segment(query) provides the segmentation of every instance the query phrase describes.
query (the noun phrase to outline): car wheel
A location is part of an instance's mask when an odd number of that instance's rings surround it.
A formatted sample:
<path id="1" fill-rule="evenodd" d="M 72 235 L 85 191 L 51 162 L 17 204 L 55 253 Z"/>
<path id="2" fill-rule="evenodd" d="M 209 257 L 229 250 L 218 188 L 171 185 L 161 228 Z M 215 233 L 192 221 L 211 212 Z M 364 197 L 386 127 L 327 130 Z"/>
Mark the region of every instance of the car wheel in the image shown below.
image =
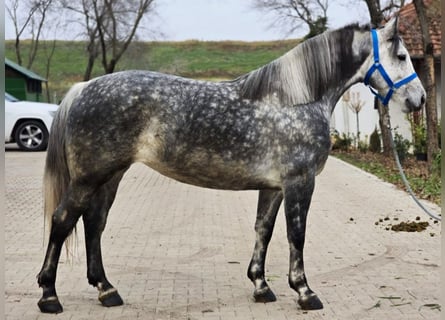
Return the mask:
<path id="1" fill-rule="evenodd" d="M 48 131 L 43 123 L 38 121 L 33 120 L 29 120 L 20 124 L 17 128 L 15 132 L 15 140 L 18 145 L 22 150 L 31 151 L 39 151 L 46 150 L 48 142 L 49 135 Z"/>

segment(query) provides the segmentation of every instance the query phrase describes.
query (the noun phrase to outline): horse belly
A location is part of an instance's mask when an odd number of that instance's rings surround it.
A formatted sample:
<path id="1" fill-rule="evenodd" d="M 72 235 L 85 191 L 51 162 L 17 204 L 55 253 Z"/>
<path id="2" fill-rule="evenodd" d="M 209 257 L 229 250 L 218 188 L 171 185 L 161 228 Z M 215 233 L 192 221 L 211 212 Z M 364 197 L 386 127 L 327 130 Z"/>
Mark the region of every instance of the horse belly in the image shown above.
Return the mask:
<path id="1" fill-rule="evenodd" d="M 234 162 L 223 162 L 218 159 L 209 159 L 207 154 L 198 152 L 194 152 L 186 158 L 180 167 L 176 164 L 168 163 L 149 157 L 142 159 L 136 159 L 165 176 L 187 184 L 214 189 L 235 190 L 277 189 L 281 187 L 280 175 L 279 170 L 258 171 L 254 173 L 244 165 Z"/>
<path id="2" fill-rule="evenodd" d="M 240 190 L 271 188 L 281 188 L 280 170 L 267 155 L 253 159 L 237 159 L 232 157 L 230 150 L 223 154 L 216 153 L 201 147 L 192 146 L 188 144 L 177 143 L 173 146 L 166 145 L 162 132 L 162 126 L 156 119 L 152 119 L 149 127 L 140 136 L 134 161 L 143 163 L 162 174 L 181 182 L 202 187 L 215 189 Z"/>

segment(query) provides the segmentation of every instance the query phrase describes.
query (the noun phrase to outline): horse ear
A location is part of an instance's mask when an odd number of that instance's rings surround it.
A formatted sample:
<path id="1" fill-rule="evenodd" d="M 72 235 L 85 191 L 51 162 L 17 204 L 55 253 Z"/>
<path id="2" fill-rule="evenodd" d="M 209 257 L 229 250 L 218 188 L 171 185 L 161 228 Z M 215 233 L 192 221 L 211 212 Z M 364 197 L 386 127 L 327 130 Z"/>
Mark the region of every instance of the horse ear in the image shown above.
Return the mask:
<path id="1" fill-rule="evenodd" d="M 397 14 L 394 19 L 395 20 L 394 25 L 394 30 L 393 28 L 394 35 L 398 35 L 398 28 L 399 18 L 398 14 Z"/>
<path id="2" fill-rule="evenodd" d="M 394 17 L 386 23 L 385 28 L 387 30 L 388 34 L 393 35 L 397 35 L 398 33 L 398 22 L 399 18 L 397 14 L 395 17 Z"/>

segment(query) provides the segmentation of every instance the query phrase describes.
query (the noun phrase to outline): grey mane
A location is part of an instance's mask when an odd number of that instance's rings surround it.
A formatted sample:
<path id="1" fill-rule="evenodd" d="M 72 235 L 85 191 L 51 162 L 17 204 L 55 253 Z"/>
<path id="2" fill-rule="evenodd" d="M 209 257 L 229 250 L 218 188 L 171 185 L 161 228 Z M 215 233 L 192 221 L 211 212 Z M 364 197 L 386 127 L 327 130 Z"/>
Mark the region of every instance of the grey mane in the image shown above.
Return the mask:
<path id="1" fill-rule="evenodd" d="M 353 24 L 334 31 L 329 31 L 301 43 L 281 57 L 264 66 L 236 79 L 241 82 L 241 98 L 256 100 L 262 100 L 266 98 L 279 99 L 280 104 L 289 105 L 294 105 L 319 101 L 332 83 L 337 83 L 341 81 L 347 81 L 356 72 L 362 61 L 362 56 L 359 60 L 353 54 L 352 43 L 355 32 L 370 31 L 370 26 L 360 26 Z"/>

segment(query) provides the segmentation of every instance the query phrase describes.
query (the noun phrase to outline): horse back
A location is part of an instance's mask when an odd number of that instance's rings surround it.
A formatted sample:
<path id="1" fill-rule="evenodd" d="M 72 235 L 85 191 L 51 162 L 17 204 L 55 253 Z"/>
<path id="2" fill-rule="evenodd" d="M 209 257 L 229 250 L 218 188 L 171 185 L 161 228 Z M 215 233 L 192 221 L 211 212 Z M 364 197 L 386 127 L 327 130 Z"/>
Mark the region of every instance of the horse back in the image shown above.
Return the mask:
<path id="1" fill-rule="evenodd" d="M 67 132 L 70 140 L 68 152 L 77 155 L 73 170 L 83 175 L 87 172 L 99 172 L 127 167 L 134 162 L 142 162 L 165 175 L 183 182 L 205 187 L 223 189 L 245 189 L 280 188 L 283 173 L 292 163 L 296 153 L 311 152 L 307 149 L 295 149 L 295 145 L 308 146 L 307 130 L 300 123 L 298 116 L 305 119 L 306 115 L 299 115 L 288 108 L 279 107 L 270 103 L 265 105 L 240 98 L 237 82 L 214 83 L 143 71 L 128 71 L 105 76 L 92 80 L 85 88 L 70 110 Z"/>

